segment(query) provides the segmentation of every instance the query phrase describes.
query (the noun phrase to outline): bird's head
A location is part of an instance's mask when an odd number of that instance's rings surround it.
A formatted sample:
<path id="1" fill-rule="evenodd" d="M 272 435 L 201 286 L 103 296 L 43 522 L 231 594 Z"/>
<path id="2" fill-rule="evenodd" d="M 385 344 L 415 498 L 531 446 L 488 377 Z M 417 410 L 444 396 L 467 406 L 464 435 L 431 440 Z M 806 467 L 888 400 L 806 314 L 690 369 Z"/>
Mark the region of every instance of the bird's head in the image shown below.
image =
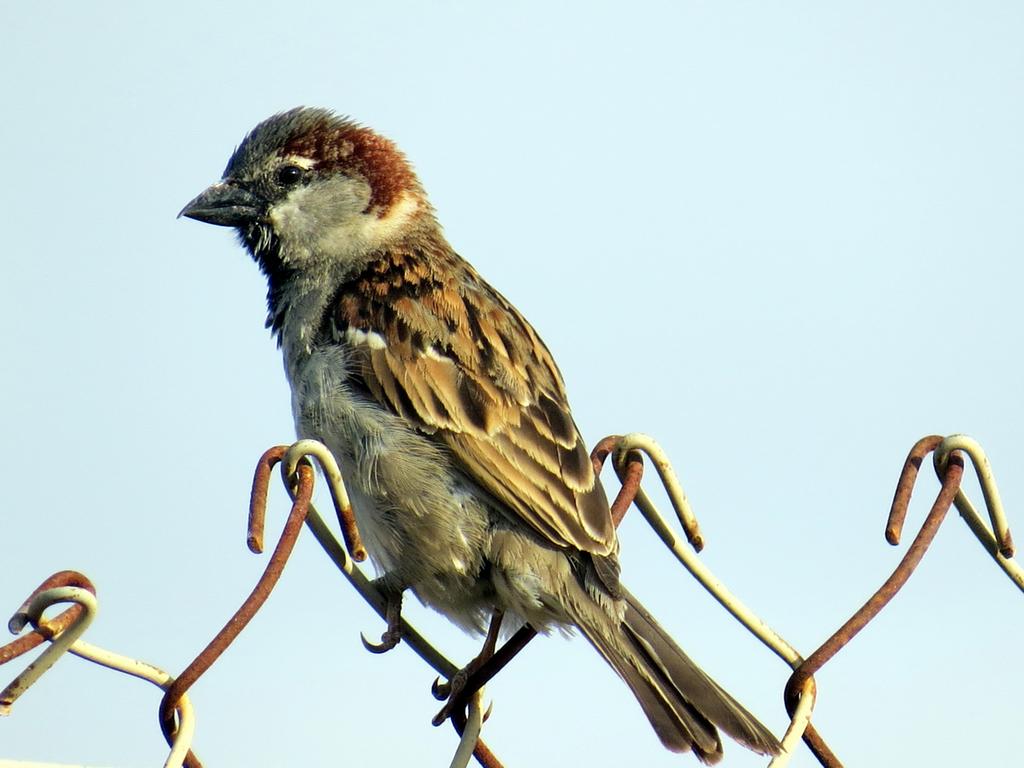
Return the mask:
<path id="1" fill-rule="evenodd" d="M 435 226 L 432 210 L 408 161 L 391 141 L 350 120 L 323 109 L 300 107 L 271 117 L 253 128 L 234 152 L 221 179 L 187 204 L 178 215 L 217 225 L 235 227 L 246 246 L 268 274 L 278 269 L 302 270 L 324 262 L 353 261 L 353 265 L 368 254 L 422 227 Z"/>

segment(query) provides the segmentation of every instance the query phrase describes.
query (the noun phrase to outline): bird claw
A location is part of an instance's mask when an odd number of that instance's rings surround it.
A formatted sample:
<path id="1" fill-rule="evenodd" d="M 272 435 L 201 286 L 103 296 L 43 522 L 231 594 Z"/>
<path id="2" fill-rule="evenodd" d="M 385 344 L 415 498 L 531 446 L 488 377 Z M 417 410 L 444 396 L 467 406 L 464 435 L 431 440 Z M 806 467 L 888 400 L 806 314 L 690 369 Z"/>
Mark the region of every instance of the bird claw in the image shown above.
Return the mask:
<path id="1" fill-rule="evenodd" d="M 370 641 L 361 633 L 360 637 L 365 650 L 375 654 L 382 654 L 391 650 L 400 643 L 402 635 L 402 623 L 401 614 L 403 586 L 398 586 L 390 576 L 386 575 L 377 579 L 373 583 L 376 588 L 380 590 L 385 602 L 385 619 L 387 623 L 387 629 L 381 634 L 381 643 L 374 643 Z"/>
<path id="2" fill-rule="evenodd" d="M 504 612 L 495 608 L 481 652 L 465 667 L 459 670 L 444 684 L 437 677 L 431 687 L 433 695 L 440 700 L 448 700 L 432 721 L 435 726 L 439 725 L 449 718 L 456 709 L 465 706 L 470 696 L 482 687 L 483 681 L 470 688 L 467 695 L 466 689 L 472 677 L 494 656 L 497 639 Z"/>
<path id="3" fill-rule="evenodd" d="M 435 716 L 432 721 L 433 725 L 438 726 L 444 723 L 452 714 L 458 706 L 464 706 L 466 702 L 461 696 L 470 677 L 467 670 L 461 670 L 448 682 L 442 683 L 438 676 L 431 687 L 433 695 L 440 700 L 448 699 L 445 705 Z M 486 722 L 490 717 L 493 710 L 493 700 L 488 705 L 482 716 L 481 722 Z"/>
<path id="4" fill-rule="evenodd" d="M 442 682 L 440 677 L 436 677 L 431 686 L 431 693 L 438 700 L 443 701 L 449 698 L 451 690 L 451 685 L 447 682 Z"/>
<path id="5" fill-rule="evenodd" d="M 402 634 L 400 628 L 389 628 L 382 633 L 380 643 L 374 643 L 368 640 L 364 634 L 360 633 L 360 639 L 365 649 L 370 652 L 376 654 L 382 654 L 391 650 L 400 643 Z"/>
<path id="6" fill-rule="evenodd" d="M 439 700 L 447 700 L 445 704 L 432 720 L 433 725 L 438 726 L 445 722 L 456 708 L 465 704 L 461 696 L 471 675 L 472 670 L 468 668 L 460 669 L 449 681 L 442 683 L 438 677 L 431 686 L 432 694 Z"/>

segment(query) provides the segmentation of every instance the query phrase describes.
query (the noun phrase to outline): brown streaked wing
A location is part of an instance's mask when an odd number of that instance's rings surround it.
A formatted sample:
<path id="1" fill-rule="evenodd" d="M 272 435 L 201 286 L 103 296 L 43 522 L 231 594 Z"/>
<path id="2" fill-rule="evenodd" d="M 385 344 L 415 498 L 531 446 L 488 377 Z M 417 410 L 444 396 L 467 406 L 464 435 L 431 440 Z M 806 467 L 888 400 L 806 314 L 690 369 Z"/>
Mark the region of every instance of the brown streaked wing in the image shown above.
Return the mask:
<path id="1" fill-rule="evenodd" d="M 616 538 L 604 492 L 596 479 L 586 448 L 569 412 L 559 371 L 546 348 L 523 317 L 454 253 L 438 245 L 425 254 L 421 248 L 390 251 L 362 274 L 342 286 L 333 306 L 334 333 L 359 351 L 362 375 L 375 399 L 447 445 L 460 468 L 546 539 L 560 547 L 571 547 L 600 556 L 615 554 Z M 374 333 L 386 343 L 370 343 Z"/>

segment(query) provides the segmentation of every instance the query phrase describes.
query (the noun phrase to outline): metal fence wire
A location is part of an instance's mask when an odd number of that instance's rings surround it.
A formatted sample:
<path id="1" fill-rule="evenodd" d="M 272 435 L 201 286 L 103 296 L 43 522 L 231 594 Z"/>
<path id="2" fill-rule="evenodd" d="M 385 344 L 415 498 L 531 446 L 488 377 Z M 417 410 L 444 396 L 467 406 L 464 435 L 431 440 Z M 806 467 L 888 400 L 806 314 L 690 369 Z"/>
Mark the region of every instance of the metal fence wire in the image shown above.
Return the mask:
<path id="1" fill-rule="evenodd" d="M 261 578 L 241 606 L 204 649 L 179 675 L 173 676 L 155 666 L 102 649 L 80 639 L 96 614 L 96 590 L 87 577 L 74 571 L 61 571 L 44 580 L 18 609 L 7 626 L 18 638 L 0 648 L 1 666 L 48 642 L 48 646 L 0 692 L 0 715 L 10 715 L 13 704 L 66 652 L 153 683 L 164 691 L 159 706 L 160 725 L 170 750 L 164 766 L 198 768 L 203 765 L 190 748 L 194 731 L 194 713 L 187 692 L 229 646 L 265 602 L 279 578 L 304 524 L 350 583 L 389 625 L 400 622 L 402 640 L 447 681 L 460 669 L 399 615 L 379 581 L 368 578 L 356 564 L 366 557 L 341 475 L 332 454 L 319 442 L 306 440 L 270 449 L 259 459 L 251 492 L 247 543 L 253 553 L 263 553 L 267 496 L 274 466 L 280 465 L 281 477 L 292 500 L 291 512 Z M 596 471 L 600 472 L 609 457 L 621 485 L 611 509 L 616 526 L 634 505 L 676 558 L 728 612 L 793 670 L 785 689 L 784 700 L 791 722 L 782 740 L 783 751 L 769 762 L 770 768 L 780 768 L 789 762 L 801 739 L 821 764 L 829 768 L 842 765 L 810 720 L 818 692 L 813 675 L 867 625 L 904 585 L 922 559 L 952 504 L 985 549 L 1019 589 L 1024 590 L 1024 572 L 1015 560 L 1013 543 L 988 459 L 978 442 L 964 435 L 922 437 L 911 449 L 901 472 L 885 530 L 886 539 L 895 546 L 900 540 L 910 498 L 922 463 L 930 453 L 941 487 L 925 522 L 896 569 L 860 609 L 815 651 L 805 658 L 740 601 L 716 578 L 697 556 L 704 544 L 699 526 L 666 455 L 649 436 L 634 434 L 604 438 L 590 454 Z M 442 712 L 452 723 L 460 739 L 450 765 L 462 768 L 474 758 L 484 768 L 497 768 L 503 764 L 479 736 L 488 713 L 483 708 L 483 686 L 537 634 L 527 624 L 471 674 Z M 667 494 L 689 546 L 685 544 L 641 488 L 645 455 L 652 463 Z M 340 541 L 311 503 L 315 475 L 312 462 L 318 463 L 328 484 L 341 532 Z M 988 520 L 979 513 L 960 487 L 967 457 L 973 466 L 982 489 Z M 69 607 L 51 620 L 42 616 L 49 606 L 69 603 Z M 368 651 L 380 650 L 364 638 Z"/>

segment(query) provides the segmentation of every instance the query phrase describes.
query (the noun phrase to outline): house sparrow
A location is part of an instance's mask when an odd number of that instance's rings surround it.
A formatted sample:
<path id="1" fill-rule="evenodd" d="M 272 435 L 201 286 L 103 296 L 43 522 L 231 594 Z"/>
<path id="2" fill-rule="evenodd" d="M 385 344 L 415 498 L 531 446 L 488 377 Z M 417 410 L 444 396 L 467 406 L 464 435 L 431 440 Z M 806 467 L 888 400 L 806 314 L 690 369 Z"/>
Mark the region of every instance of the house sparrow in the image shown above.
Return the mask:
<path id="1" fill-rule="evenodd" d="M 577 628 L 627 683 L 666 748 L 693 752 L 703 763 L 716 763 L 723 755 L 717 727 L 757 753 L 778 753 L 776 737 L 693 663 L 619 581 L 618 543 L 608 504 L 569 408 L 561 375 L 550 353 L 526 319 L 450 247 L 411 165 L 391 141 L 352 121 L 322 109 L 299 108 L 273 116 L 252 130 L 230 158 L 222 179 L 186 205 L 180 216 L 233 228 L 268 279 L 268 325 L 282 349 L 298 435 L 323 441 L 338 459 L 368 551 L 398 591 L 405 588 L 467 630 L 483 631 L 491 614 L 516 616 L 540 631 Z"/>

